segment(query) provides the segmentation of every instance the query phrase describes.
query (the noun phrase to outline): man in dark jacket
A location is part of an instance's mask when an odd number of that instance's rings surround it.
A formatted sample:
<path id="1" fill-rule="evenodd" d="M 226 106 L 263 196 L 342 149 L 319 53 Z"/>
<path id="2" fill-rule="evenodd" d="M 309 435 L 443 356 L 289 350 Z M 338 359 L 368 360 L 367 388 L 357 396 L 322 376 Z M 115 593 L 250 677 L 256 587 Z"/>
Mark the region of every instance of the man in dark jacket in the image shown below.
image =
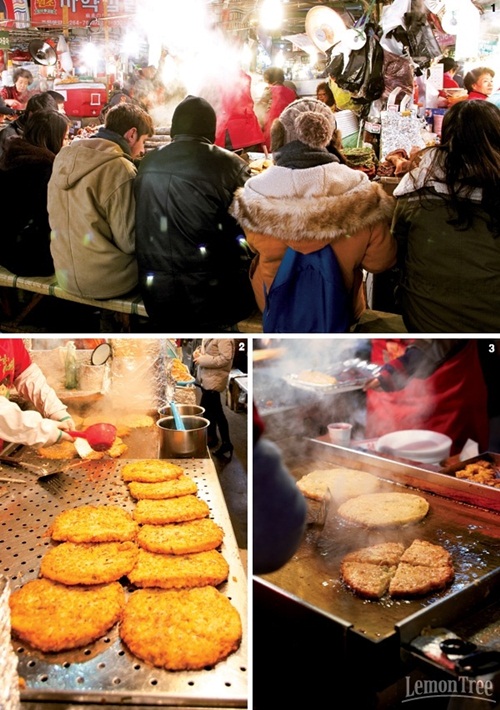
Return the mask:
<path id="1" fill-rule="evenodd" d="M 152 328 L 158 332 L 217 332 L 229 330 L 251 313 L 255 307 L 248 274 L 250 258 L 248 248 L 237 223 L 227 212 L 236 189 L 244 184 L 250 175 L 246 164 L 236 155 L 215 145 L 216 115 L 211 105 L 200 97 L 188 96 L 175 109 L 172 119 L 170 144 L 148 153 L 141 162 L 135 184 L 136 208 L 136 251 L 139 267 L 139 283 Z"/>

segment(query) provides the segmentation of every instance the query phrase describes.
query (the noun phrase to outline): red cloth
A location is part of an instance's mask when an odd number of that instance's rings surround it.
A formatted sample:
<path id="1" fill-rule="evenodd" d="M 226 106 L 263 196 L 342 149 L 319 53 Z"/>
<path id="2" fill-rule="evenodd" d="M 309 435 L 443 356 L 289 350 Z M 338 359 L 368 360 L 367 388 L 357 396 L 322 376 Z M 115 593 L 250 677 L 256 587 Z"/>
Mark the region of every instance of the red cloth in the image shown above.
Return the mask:
<path id="1" fill-rule="evenodd" d="M 367 415 L 366 438 L 375 438 L 393 431 L 409 429 L 427 429 L 449 435 L 453 441 L 451 455 L 459 453 L 469 438 L 477 442 L 481 451 L 487 451 L 488 437 L 487 393 L 475 341 L 470 341 L 465 347 L 445 362 L 431 375 L 425 379 L 411 378 L 404 389 L 395 392 L 367 391 Z M 408 341 L 398 340 L 374 339 L 372 343 L 372 363 L 384 364 L 403 353 Z"/>
<path id="2" fill-rule="evenodd" d="M 31 364 L 31 358 L 21 338 L 14 339 L 2 338 L 0 341 L 0 396 L 8 397 L 9 391 L 13 388 L 14 382 L 19 375 Z M 3 447 L 4 440 L 0 439 L 0 452 Z"/>
<path id="3" fill-rule="evenodd" d="M 234 150 L 261 144 L 264 142 L 264 137 L 254 110 L 254 104 L 251 92 L 251 77 L 242 71 L 237 85 L 223 92 L 221 108 L 217 116 L 217 127 L 215 144 L 224 148 L 229 147 Z M 230 146 L 226 146 L 226 130 L 229 136 Z"/>
<path id="4" fill-rule="evenodd" d="M 445 72 L 443 75 L 443 88 L 460 88 L 459 85 L 452 77 L 449 73 Z"/>
<path id="5" fill-rule="evenodd" d="M 14 100 L 18 101 L 24 108 L 30 96 L 28 91 L 23 92 L 25 93 L 20 93 L 15 86 L 9 86 L 3 87 L 0 91 L 0 95 L 3 99 Z"/>
<path id="6" fill-rule="evenodd" d="M 472 91 L 468 93 L 468 99 L 471 100 L 487 100 L 488 96 L 480 92 L 474 91 Z"/>
<path id="7" fill-rule="evenodd" d="M 282 111 L 291 103 L 297 99 L 296 93 L 289 87 L 282 85 L 272 85 L 270 88 L 272 96 L 270 107 L 265 119 L 264 134 L 265 143 L 268 149 L 271 149 L 270 136 L 271 127 L 275 119 L 279 117 Z"/>
<path id="8" fill-rule="evenodd" d="M 0 394 L 4 396 L 8 396 L 8 392 L 14 385 L 14 381 L 31 363 L 31 358 L 21 338 L 16 339 L 2 338 L 0 340 Z"/>

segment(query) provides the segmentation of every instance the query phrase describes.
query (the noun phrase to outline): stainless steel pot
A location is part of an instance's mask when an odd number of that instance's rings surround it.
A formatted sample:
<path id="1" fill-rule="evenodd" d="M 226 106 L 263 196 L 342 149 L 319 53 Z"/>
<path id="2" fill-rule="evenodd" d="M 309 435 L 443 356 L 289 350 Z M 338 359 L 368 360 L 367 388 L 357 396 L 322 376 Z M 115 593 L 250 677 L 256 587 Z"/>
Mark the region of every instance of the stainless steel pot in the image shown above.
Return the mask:
<path id="1" fill-rule="evenodd" d="M 204 458 L 208 457 L 207 439 L 207 428 L 209 425 L 209 420 L 202 417 L 189 415 L 191 416 L 182 416 L 182 420 L 185 427 L 185 431 L 180 431 L 175 428 L 174 416 L 160 418 L 156 423 L 160 431 L 159 458 L 163 459 L 183 457 L 186 458 Z"/>
<path id="2" fill-rule="evenodd" d="M 202 416 L 206 410 L 204 408 L 198 405 L 184 404 L 175 404 L 178 411 L 181 416 L 189 416 L 187 415 Z M 158 411 L 161 417 L 169 417 L 173 416 L 172 410 L 170 405 L 166 405 L 159 408 Z"/>

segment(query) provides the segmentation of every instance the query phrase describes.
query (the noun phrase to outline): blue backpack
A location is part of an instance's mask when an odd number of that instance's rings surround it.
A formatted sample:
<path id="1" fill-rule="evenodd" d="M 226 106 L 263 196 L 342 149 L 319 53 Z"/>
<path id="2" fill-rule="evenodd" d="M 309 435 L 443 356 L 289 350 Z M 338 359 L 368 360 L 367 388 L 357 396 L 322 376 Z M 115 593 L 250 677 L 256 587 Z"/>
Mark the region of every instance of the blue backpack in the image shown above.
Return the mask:
<path id="1" fill-rule="evenodd" d="M 350 323 L 350 313 L 349 298 L 335 254 L 332 247 L 328 245 L 317 251 L 304 255 L 288 247 L 269 291 L 265 293 L 266 303 L 263 315 L 263 332 L 272 333 L 339 333 L 348 332 Z"/>

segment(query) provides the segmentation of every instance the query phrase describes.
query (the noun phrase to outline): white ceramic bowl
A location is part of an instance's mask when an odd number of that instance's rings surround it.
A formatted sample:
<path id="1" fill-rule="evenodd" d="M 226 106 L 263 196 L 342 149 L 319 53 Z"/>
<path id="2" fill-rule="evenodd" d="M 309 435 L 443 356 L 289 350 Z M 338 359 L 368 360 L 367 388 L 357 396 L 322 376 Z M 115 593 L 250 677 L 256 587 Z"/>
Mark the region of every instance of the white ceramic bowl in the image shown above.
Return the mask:
<path id="1" fill-rule="evenodd" d="M 424 463 L 438 463 L 449 456 L 452 443 L 452 439 L 446 435 L 429 430 L 402 430 L 389 433 L 380 437 L 377 441 L 375 447 L 376 451 L 394 456 Z"/>

